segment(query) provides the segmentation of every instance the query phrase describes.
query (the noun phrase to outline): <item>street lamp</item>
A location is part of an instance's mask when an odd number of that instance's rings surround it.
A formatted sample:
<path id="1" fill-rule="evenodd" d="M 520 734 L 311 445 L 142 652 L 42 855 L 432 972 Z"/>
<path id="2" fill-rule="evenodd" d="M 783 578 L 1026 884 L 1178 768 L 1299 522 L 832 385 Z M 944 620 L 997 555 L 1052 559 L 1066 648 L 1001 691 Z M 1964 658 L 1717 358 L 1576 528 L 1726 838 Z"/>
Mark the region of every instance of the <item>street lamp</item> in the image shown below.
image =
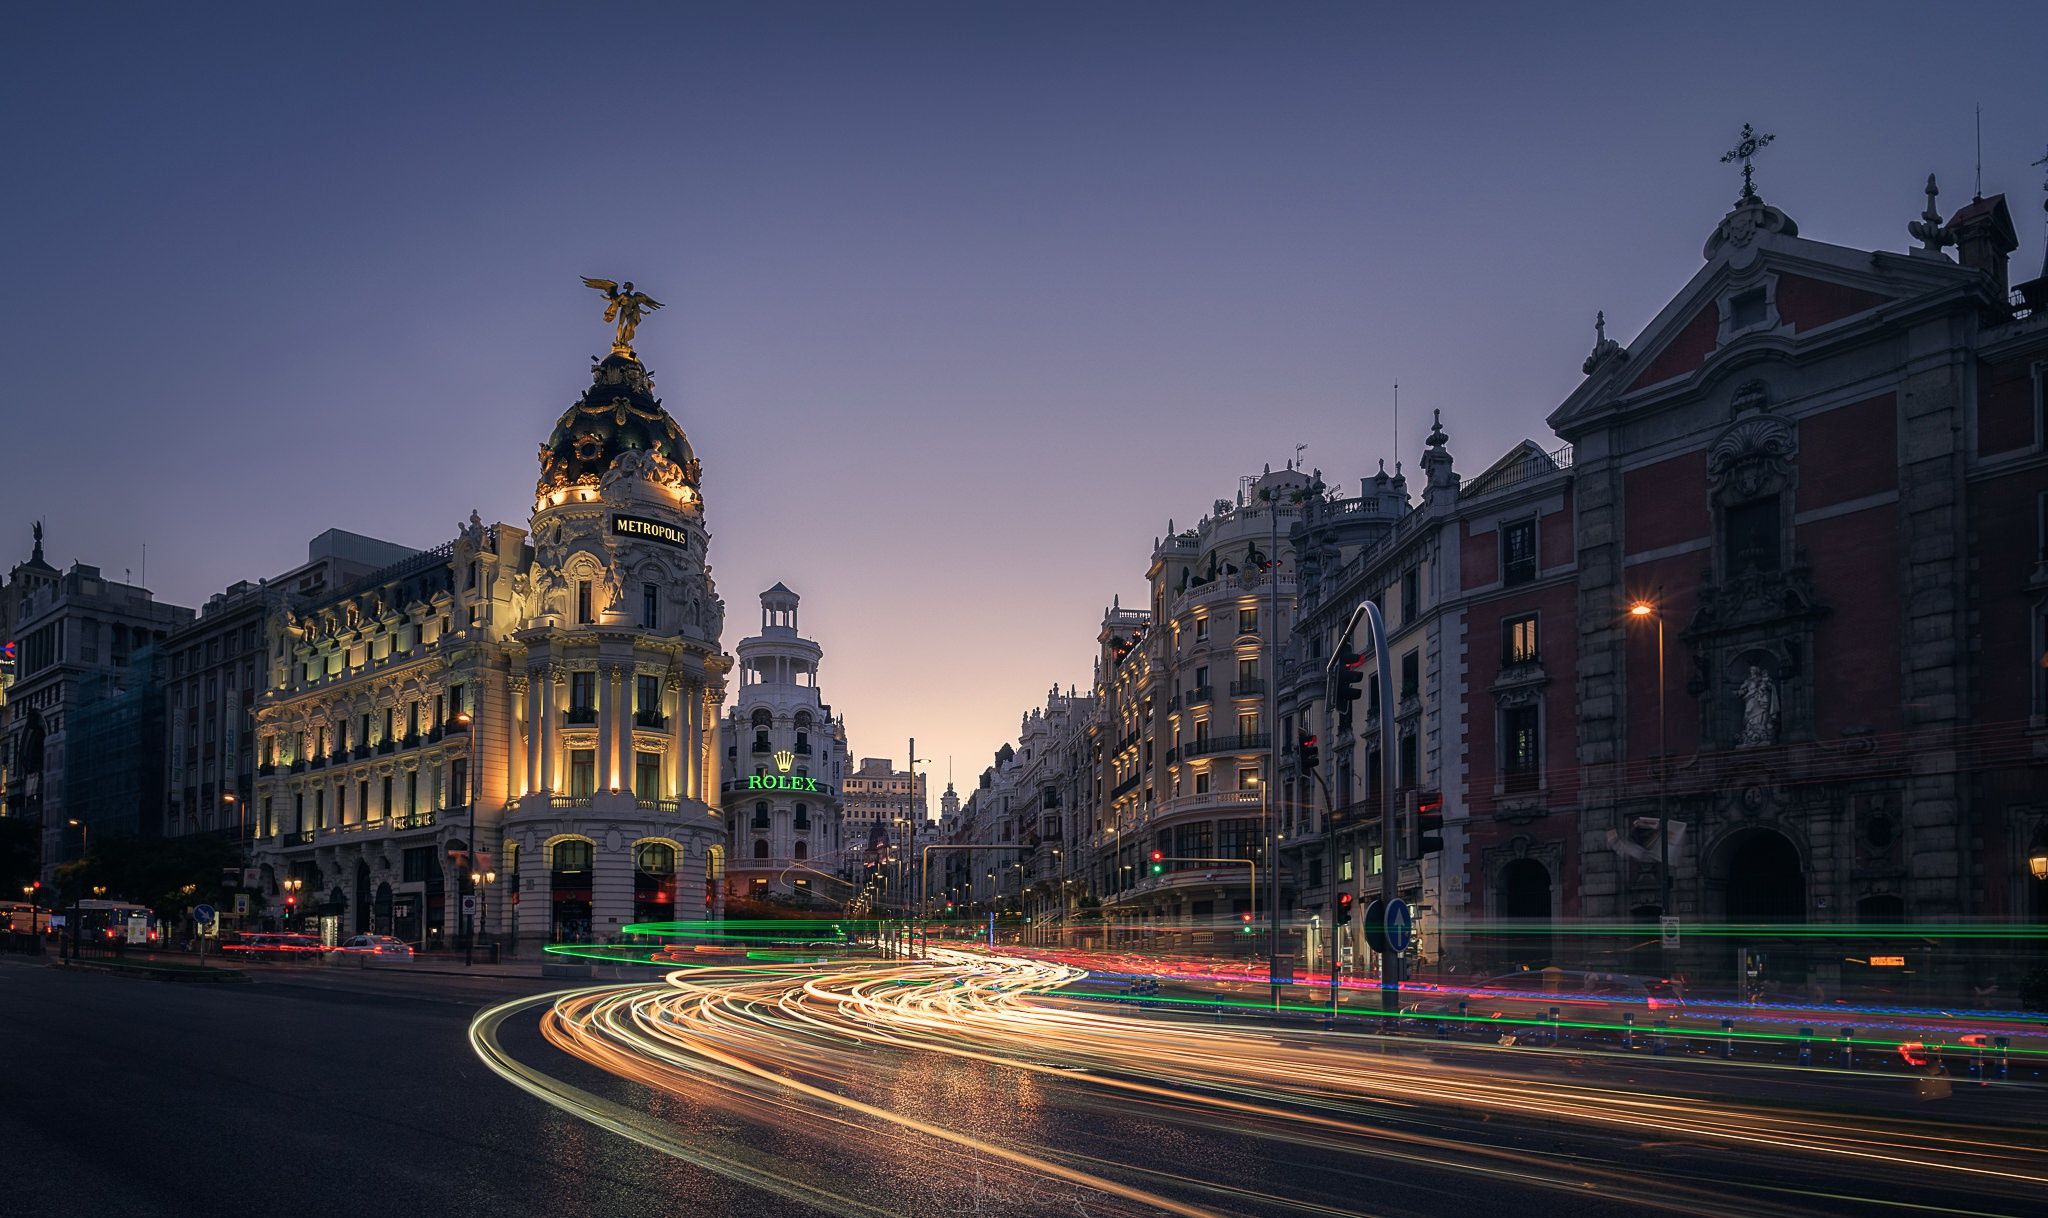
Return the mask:
<path id="1" fill-rule="evenodd" d="M 1659 917 L 1672 917 L 1670 885 L 1669 828 L 1667 801 L 1670 762 L 1668 744 L 1668 722 L 1666 712 L 1666 660 L 1664 634 L 1664 616 L 1654 601 L 1640 598 L 1629 606 L 1628 614 L 1636 620 L 1654 619 L 1656 623 L 1659 738 L 1658 811 L 1660 863 L 1659 870 Z"/>
<path id="2" fill-rule="evenodd" d="M 90 854 L 89 833 L 89 825 L 83 820 L 73 818 L 67 820 L 67 825 L 79 828 L 81 832 L 81 858 Z"/>
<path id="3" fill-rule="evenodd" d="M 479 871 L 471 874 L 472 886 L 478 894 L 477 937 L 484 937 L 488 942 L 488 888 L 495 883 L 496 875 L 494 870 Z"/>
<path id="4" fill-rule="evenodd" d="M 2027 859 L 2029 872 L 2036 881 L 2048 880 L 2048 845 L 2037 845 L 2032 850 Z"/>
<path id="5" fill-rule="evenodd" d="M 286 911 L 285 915 L 287 926 L 291 924 L 292 915 L 297 903 L 297 895 L 303 886 L 303 879 L 296 877 L 289 877 L 281 881 L 280 887 L 286 892 Z"/>

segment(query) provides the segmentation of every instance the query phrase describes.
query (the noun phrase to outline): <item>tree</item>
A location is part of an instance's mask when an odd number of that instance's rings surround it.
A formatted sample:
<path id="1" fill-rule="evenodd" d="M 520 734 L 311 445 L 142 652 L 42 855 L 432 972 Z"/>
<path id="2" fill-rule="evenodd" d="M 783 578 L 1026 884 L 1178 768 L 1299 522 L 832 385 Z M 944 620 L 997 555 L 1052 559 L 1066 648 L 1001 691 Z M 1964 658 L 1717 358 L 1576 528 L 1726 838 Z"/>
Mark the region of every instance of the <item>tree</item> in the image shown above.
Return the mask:
<path id="1" fill-rule="evenodd" d="M 155 838 L 109 834 L 92 838 L 93 854 L 58 869 L 59 890 L 67 903 L 96 888 L 105 888 L 107 897 L 146 905 L 163 921 L 181 920 L 193 905 L 204 903 L 220 906 L 231 903 L 234 889 L 224 882 L 227 871 L 243 867 L 244 855 L 239 845 L 214 836 Z"/>

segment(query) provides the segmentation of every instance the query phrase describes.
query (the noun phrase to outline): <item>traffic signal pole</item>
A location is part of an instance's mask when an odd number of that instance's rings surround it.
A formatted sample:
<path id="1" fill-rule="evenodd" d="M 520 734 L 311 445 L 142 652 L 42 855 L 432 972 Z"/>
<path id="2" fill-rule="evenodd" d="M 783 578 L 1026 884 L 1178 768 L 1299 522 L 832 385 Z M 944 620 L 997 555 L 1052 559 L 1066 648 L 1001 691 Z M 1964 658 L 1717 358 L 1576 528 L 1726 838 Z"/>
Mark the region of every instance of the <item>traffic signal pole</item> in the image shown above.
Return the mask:
<path id="1" fill-rule="evenodd" d="M 1346 669 L 1355 671 L 1363 658 L 1349 653 L 1349 641 L 1362 621 L 1367 626 L 1379 691 L 1382 772 L 1380 807 L 1382 866 L 1380 909 L 1384 910 L 1398 896 L 1398 876 L 1402 853 L 1392 812 L 1397 750 L 1393 727 L 1395 705 L 1384 618 L 1375 602 L 1365 598 L 1354 608 L 1326 663 L 1326 722 L 1335 719 L 1350 721 L 1349 704 L 1363 693 L 1354 679 L 1346 679 Z M 1325 782 L 1324 787 L 1326 807 L 1330 808 L 1327 836 L 1331 883 L 1332 934 L 1331 1023 L 1337 1010 L 1340 949 L 1336 941 L 1336 849 L 1338 830 L 1334 816 L 1334 801 Z M 1384 1014 L 1398 1015 L 1401 958 L 1397 953 L 1382 952 L 1381 1003 Z"/>

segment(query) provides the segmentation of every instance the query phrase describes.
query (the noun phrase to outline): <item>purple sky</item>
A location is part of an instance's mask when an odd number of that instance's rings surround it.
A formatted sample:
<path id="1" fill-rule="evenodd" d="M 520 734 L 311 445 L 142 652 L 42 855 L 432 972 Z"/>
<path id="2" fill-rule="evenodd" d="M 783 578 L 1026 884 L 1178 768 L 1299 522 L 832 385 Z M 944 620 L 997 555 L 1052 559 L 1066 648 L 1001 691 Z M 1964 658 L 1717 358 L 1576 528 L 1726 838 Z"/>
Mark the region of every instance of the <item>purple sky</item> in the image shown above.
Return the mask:
<path id="1" fill-rule="evenodd" d="M 1461 472 L 1472 475 L 1525 435 L 1576 385 L 1597 308 L 1626 343 L 1690 274 L 1739 177 L 1716 160 L 1745 120 L 1780 137 L 1759 161 L 1758 188 L 1818 239 L 1903 250 L 1930 169 L 1952 209 L 1971 193 L 1973 104 L 1984 105 L 1984 187 L 2013 197 L 2024 279 L 2042 260 L 2041 155 L 2048 136 L 2048 6 L 1978 3 L 1963 18 L 1918 4 L 1580 8 L 1271 4 L 777 5 L 256 5 L 21 5 L 0 48 L 6 232 L 0 263 L 0 403 L 12 458 L 0 490 L 0 565 L 26 557 L 30 515 L 48 518 L 50 559 L 147 570 L 158 596 L 183 603 L 299 562 L 308 537 L 335 526 L 424 547 L 447 539 L 470 510 L 524 524 L 540 442 L 608 338 L 580 274 L 633 280 L 670 307 L 643 325 L 637 346 L 704 461 L 713 559 L 734 642 L 757 623 L 756 593 L 780 578 L 804 595 L 804 627 L 825 645 L 824 693 L 848 718 L 854 752 L 903 758 L 908 735 L 964 788 L 1050 684 L 1087 681 L 1098 614 L 1114 592 L 1139 600 L 1151 539 L 1306 442 L 1309 461 L 1348 489 L 1391 450 L 1390 383 L 1402 382 L 1402 458 L 1413 465 L 1430 408 L 1442 408 Z"/>

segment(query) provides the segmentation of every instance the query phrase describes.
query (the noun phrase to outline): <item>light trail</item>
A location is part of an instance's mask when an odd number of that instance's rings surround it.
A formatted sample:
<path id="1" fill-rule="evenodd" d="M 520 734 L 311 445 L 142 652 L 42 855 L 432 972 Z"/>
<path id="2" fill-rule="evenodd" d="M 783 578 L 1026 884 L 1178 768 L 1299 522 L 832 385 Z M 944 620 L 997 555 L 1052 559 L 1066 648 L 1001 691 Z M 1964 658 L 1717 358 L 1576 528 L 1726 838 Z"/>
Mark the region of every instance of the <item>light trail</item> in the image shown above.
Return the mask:
<path id="1" fill-rule="evenodd" d="M 1393 1042 L 1370 1036 L 1141 1017 L 1059 995 L 1084 973 L 1056 960 L 990 956 L 935 947 L 929 959 L 881 963 L 745 961 L 674 970 L 650 983 L 556 992 L 487 1009 L 471 1027 L 472 1046 L 493 1070 L 549 1103 L 652 1148 L 778 1194 L 843 1213 L 893 1212 L 858 1196 L 861 1164 L 911 1162 L 930 1189 L 957 1195 L 970 1175 L 1029 1213 L 1048 1204 L 1048 1187 L 1088 1214 L 1396 1213 L 1362 1209 L 1356 1199 L 1434 1178 L 1443 1189 L 1459 1178 L 1587 1196 L 1639 1208 L 1715 1216 L 1839 1212 L 1844 1207 L 1952 1210 L 1966 1199 L 1982 1213 L 2036 1213 L 2048 1179 L 2037 1129 L 1850 1113 L 1800 1101 L 1805 1071 L 1765 1077 L 1782 1098 L 1739 1102 L 1679 1086 L 1602 1085 L 1528 1069 L 1528 1057 L 1460 1045 L 1453 1061 L 1432 1060 L 1427 1042 Z M 757 1131 L 727 1136 L 634 1112 L 519 1061 L 501 1045 L 507 1021 L 537 1014 L 545 1041 L 569 1056 Z M 1312 1152 L 1323 1178 L 1226 1179 L 1166 1156 L 1118 1156 L 1121 1128 L 1176 1128 L 1243 1141 L 1280 1160 Z M 990 1077 L 1010 1079 L 1038 1116 L 994 1123 L 947 1104 L 914 1080 L 963 1079 L 982 1087 Z M 1590 1149 L 1562 1157 L 1503 1133 L 1562 1128 Z M 833 1150 L 822 1158 L 754 1149 L 761 1129 Z M 1829 1085 L 1902 1096 L 1907 1082 L 1835 1073 Z M 1726 1181 L 1684 1154 L 1741 1158 L 1744 1178 Z M 2041 1113 L 2036 1089 L 2005 1089 Z"/>

